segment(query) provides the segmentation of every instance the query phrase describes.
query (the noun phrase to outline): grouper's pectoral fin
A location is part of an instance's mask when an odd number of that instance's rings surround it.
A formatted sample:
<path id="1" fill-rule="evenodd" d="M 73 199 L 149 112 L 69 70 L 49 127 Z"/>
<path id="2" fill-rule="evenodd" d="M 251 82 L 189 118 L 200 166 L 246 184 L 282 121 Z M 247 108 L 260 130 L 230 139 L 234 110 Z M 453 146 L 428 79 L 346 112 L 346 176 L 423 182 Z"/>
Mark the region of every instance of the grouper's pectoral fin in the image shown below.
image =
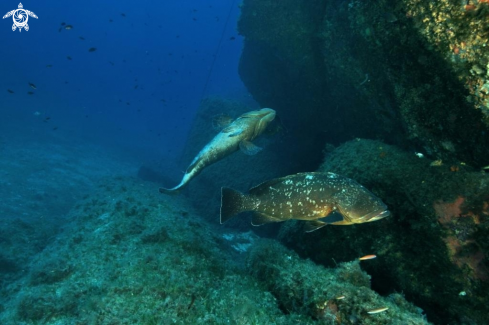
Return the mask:
<path id="1" fill-rule="evenodd" d="M 252 222 L 251 222 L 253 226 L 260 226 L 264 224 L 275 222 L 279 222 L 284 221 L 265 214 L 264 213 L 256 212 L 256 210 L 253 214 L 252 218 Z"/>
<path id="2" fill-rule="evenodd" d="M 343 217 L 343 215 L 337 212 L 333 212 L 326 215 L 327 216 L 317 220 L 307 221 L 306 220 L 305 227 L 305 231 L 307 232 L 311 232 L 321 228 L 327 225 L 348 225 L 352 224 L 351 222 Z"/>
<path id="3" fill-rule="evenodd" d="M 321 221 L 315 220 L 311 221 L 306 221 L 304 227 L 305 232 L 312 232 L 323 227 L 327 225 L 327 223 Z"/>
<path id="4" fill-rule="evenodd" d="M 239 143 L 240 150 L 247 155 L 254 155 L 261 151 L 262 149 L 262 148 L 255 145 L 252 142 L 244 140 Z"/>

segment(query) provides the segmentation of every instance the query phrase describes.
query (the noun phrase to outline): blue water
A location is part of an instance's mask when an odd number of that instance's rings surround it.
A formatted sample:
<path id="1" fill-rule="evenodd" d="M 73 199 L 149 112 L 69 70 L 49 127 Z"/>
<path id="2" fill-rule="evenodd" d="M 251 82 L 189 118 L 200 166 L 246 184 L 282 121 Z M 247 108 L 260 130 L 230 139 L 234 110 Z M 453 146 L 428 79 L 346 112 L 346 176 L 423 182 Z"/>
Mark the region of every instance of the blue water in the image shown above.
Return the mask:
<path id="1" fill-rule="evenodd" d="M 201 98 L 211 94 L 247 96 L 237 73 L 237 66 L 243 40 L 237 35 L 236 24 L 239 13 L 238 2 L 210 0 L 206 1 L 185 0 L 173 1 L 49 1 L 23 2 L 24 9 L 34 12 L 39 18 L 28 17 L 29 31 L 12 31 L 12 17 L 0 20 L 0 72 L 0 125 L 3 135 L 31 135 L 36 138 L 55 133 L 66 139 L 85 139 L 89 141 L 138 149 L 151 156 L 177 157 L 181 151 Z M 18 7 L 17 1 L 3 1 L 0 6 L 2 15 Z M 71 30 L 64 29 L 63 23 L 74 26 Z M 33 83 L 38 89 L 31 89 L 28 83 Z M 92 47 L 97 50 L 89 52 Z"/>

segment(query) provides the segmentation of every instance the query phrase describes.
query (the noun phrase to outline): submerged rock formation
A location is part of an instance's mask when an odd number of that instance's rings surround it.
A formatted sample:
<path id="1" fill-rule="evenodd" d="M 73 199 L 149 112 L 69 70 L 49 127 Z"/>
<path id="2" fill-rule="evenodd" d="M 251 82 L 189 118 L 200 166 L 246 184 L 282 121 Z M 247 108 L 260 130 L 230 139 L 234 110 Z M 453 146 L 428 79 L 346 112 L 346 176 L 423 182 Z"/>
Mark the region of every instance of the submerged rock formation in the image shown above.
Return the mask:
<path id="1" fill-rule="evenodd" d="M 302 255 L 322 264 L 333 266 L 336 262 L 345 261 L 369 254 L 377 254 L 377 259 L 361 264 L 372 277 L 372 288 L 381 293 L 403 292 L 408 299 L 425 310 L 429 320 L 437 324 L 485 324 L 489 310 L 487 302 L 487 293 L 489 289 L 489 272 L 487 239 L 489 235 L 489 177 L 485 173 L 457 163 L 445 163 L 417 157 L 414 153 L 402 151 L 396 147 L 377 141 L 357 139 L 346 143 L 327 154 L 319 171 L 334 172 L 354 179 L 370 189 L 388 205 L 393 215 L 377 222 L 347 227 L 328 226 L 311 233 L 304 233 L 300 222 L 288 222 L 281 228 L 279 236 L 283 242 L 292 247 Z"/>
<path id="2" fill-rule="evenodd" d="M 457 1 L 431 1 L 407 0 L 367 2 L 354 0 L 348 1 L 295 0 L 274 1 L 244 0 L 238 30 L 245 38 L 245 45 L 240 63 L 240 75 L 255 99 L 262 105 L 274 107 L 300 143 L 304 143 L 298 153 L 316 160 L 325 141 L 337 143 L 357 137 L 370 138 L 382 137 L 392 144 L 415 146 L 440 159 L 455 158 L 478 167 L 489 165 L 489 51 L 485 51 L 489 35 L 484 22 L 489 11 L 489 4 L 481 1 L 476 4 L 464 5 Z M 310 151 L 310 143 L 321 144 Z"/>
<path id="3" fill-rule="evenodd" d="M 304 236 L 299 222 L 287 222 L 281 229 L 281 239 L 302 254 L 324 264 L 331 265 L 332 259 L 345 261 L 365 254 L 378 253 L 379 258 L 365 267 L 373 279 L 373 288 L 383 293 L 401 291 L 428 312 L 428 319 L 441 324 L 485 324 L 489 313 L 486 295 L 488 288 L 488 231 L 489 181 L 481 169 L 489 164 L 489 31 L 487 25 L 489 3 L 485 1 L 465 2 L 445 0 L 437 1 L 406 0 L 382 1 L 357 1 L 288 0 L 278 1 L 244 0 L 238 28 L 245 44 L 240 63 L 240 76 L 259 105 L 274 107 L 297 145 L 290 149 L 301 161 L 318 162 L 324 154 L 327 143 L 337 145 L 356 138 L 382 139 L 384 142 L 352 141 L 335 150 L 320 168 L 356 179 L 379 195 L 394 213 L 392 218 L 375 223 L 352 227 L 328 227 Z M 427 158 L 415 157 L 414 151 Z"/>

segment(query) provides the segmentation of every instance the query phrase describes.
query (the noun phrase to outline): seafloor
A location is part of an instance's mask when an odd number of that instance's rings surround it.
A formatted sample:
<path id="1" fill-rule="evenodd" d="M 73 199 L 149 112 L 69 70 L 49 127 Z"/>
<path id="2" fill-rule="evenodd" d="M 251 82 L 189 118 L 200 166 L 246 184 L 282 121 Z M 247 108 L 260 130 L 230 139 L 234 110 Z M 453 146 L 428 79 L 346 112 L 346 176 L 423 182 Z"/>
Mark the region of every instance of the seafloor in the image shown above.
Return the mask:
<path id="1" fill-rule="evenodd" d="M 138 159 L 95 145 L 69 143 L 60 138 L 37 140 L 4 138 L 0 145 L 1 199 L 0 258 L 0 324 L 282 324 L 427 324 L 420 309 L 407 302 L 400 292 L 383 297 L 370 289 L 370 277 L 361 269 L 359 261 L 340 263 L 333 268 L 327 268 L 303 259 L 274 240 L 259 238 L 251 233 L 233 233 L 216 223 L 210 224 L 193 211 L 186 197 L 180 196 L 163 196 L 158 193 L 158 184 L 137 179 Z M 372 314 L 367 312 L 388 306 L 388 311 Z"/>

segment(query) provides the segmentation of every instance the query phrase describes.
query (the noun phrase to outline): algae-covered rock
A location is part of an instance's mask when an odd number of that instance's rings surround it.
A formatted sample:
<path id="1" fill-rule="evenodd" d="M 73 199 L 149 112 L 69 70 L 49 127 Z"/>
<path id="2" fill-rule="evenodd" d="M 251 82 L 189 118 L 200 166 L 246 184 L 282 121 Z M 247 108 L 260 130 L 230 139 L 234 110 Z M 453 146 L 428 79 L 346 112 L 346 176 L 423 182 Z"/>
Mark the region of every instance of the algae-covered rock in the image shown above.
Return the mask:
<path id="1" fill-rule="evenodd" d="M 63 233 L 26 265 L 27 271 L 2 289 L 0 300 L 0 323 L 5 325 L 32 324 L 240 324 L 294 324 L 300 321 L 304 324 L 314 324 L 313 320 L 305 315 L 283 313 L 270 293 L 262 289 L 254 278 L 243 269 L 244 253 L 232 247 L 229 240 L 214 230 L 189 208 L 184 198 L 172 197 L 162 197 L 155 189 L 155 185 L 128 178 L 107 178 L 70 212 L 72 223 L 66 226 Z"/>
<path id="2" fill-rule="evenodd" d="M 269 240 L 262 240 L 255 244 L 249 254 L 247 261 L 247 266 L 250 272 L 268 288 L 276 298 L 282 309 L 290 313 L 296 313 L 308 315 L 313 318 L 319 320 L 321 324 L 428 324 L 422 314 L 422 310 L 410 304 L 401 295 L 396 294 L 386 297 L 382 297 L 370 289 L 370 276 L 360 269 L 359 261 L 341 263 L 334 268 L 327 269 L 310 261 L 299 258 L 297 254 L 286 249 L 275 241 Z M 389 308 L 376 314 L 372 311 Z"/>
<path id="3" fill-rule="evenodd" d="M 356 139 L 326 153 L 325 161 L 318 171 L 337 173 L 354 179 L 371 190 L 387 204 L 393 216 L 375 222 L 347 227 L 325 227 L 315 232 L 305 234 L 299 222 L 288 222 L 281 229 L 280 238 L 286 244 L 319 263 L 331 266 L 336 262 L 346 261 L 369 254 L 377 254 L 376 259 L 361 264 L 372 277 L 372 287 L 380 293 L 403 292 L 409 300 L 425 310 L 429 320 L 438 324 L 455 323 L 485 324 L 486 316 L 489 312 L 486 301 L 487 295 L 489 270 L 486 258 L 489 252 L 486 239 L 489 234 L 488 220 L 489 178 L 484 172 L 472 169 L 457 161 L 439 161 L 416 155 L 378 141 Z"/>

